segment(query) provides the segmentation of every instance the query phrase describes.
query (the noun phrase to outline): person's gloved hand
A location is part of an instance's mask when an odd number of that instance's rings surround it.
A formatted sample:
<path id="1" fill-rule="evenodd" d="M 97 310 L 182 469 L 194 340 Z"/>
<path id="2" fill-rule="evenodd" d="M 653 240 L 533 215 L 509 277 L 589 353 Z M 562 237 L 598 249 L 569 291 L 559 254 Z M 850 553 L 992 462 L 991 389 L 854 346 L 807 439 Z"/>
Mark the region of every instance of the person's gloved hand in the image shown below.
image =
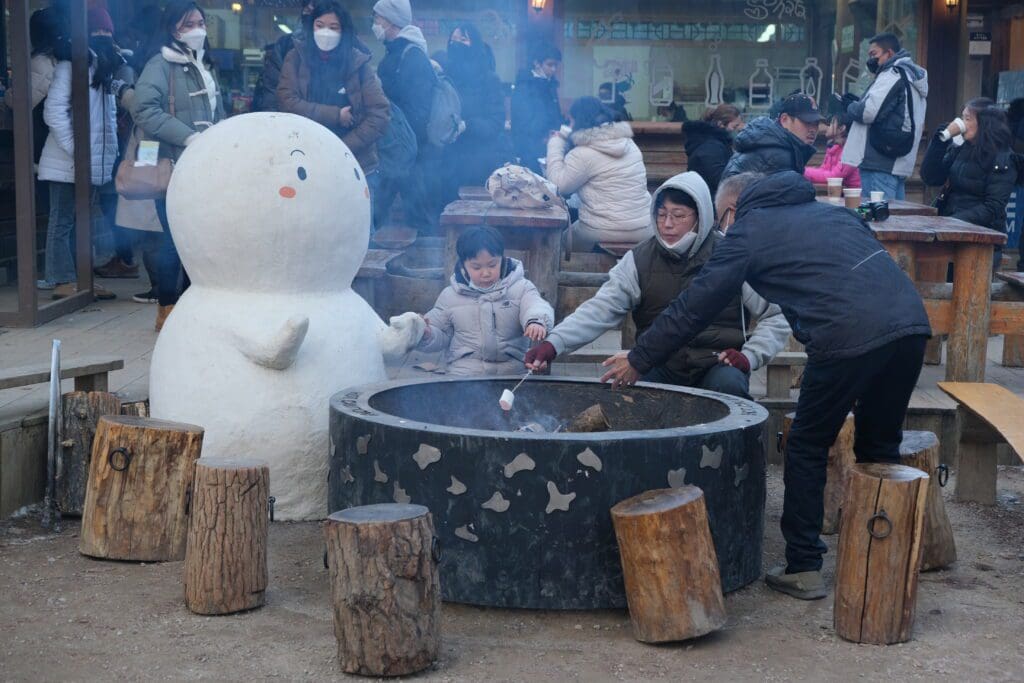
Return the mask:
<path id="1" fill-rule="evenodd" d="M 528 350 L 525 356 L 524 363 L 527 368 L 535 370 L 543 369 L 546 365 L 554 360 L 557 355 L 555 347 L 548 341 L 543 341 L 542 343 Z"/>
<path id="2" fill-rule="evenodd" d="M 718 357 L 720 362 L 724 364 L 738 369 L 745 374 L 749 374 L 751 370 L 750 363 L 746 355 L 735 349 L 728 349 L 719 353 Z"/>

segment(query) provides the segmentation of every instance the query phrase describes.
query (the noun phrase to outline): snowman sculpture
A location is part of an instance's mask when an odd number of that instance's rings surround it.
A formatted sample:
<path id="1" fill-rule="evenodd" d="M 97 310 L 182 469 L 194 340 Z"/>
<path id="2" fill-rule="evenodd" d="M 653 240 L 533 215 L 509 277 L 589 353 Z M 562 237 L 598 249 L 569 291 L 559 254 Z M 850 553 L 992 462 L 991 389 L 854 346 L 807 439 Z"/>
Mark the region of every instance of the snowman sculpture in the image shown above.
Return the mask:
<path id="1" fill-rule="evenodd" d="M 378 335 L 385 331 L 403 348 L 416 342 L 384 324 L 351 286 L 368 248 L 370 201 L 366 178 L 350 150 L 331 131 L 308 119 L 290 114 L 261 113 L 233 117 L 200 134 L 178 161 L 167 194 L 168 217 L 175 243 L 191 283 L 165 324 L 153 352 L 150 382 L 152 416 L 205 426 L 202 457 L 237 456 L 260 458 L 269 464 L 276 514 L 282 519 L 314 519 L 326 516 L 329 397 L 343 388 L 387 379 Z"/>

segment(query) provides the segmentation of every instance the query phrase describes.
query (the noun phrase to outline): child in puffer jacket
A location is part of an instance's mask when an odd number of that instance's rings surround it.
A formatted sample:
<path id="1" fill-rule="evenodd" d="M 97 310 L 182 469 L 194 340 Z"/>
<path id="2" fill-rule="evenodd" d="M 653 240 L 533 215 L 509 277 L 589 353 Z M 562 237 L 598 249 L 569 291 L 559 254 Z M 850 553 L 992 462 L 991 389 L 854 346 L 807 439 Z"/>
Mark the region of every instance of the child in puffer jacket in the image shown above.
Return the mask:
<path id="1" fill-rule="evenodd" d="M 839 177 L 843 179 L 843 188 L 861 188 L 861 182 L 860 174 L 857 167 L 842 163 L 841 159 L 852 119 L 849 114 L 845 113 L 834 115 L 826 131 L 828 146 L 823 163 L 820 167 L 805 167 L 804 172 L 805 178 L 816 184 L 826 184 L 828 178 Z"/>
<path id="2" fill-rule="evenodd" d="M 554 312 L 551 305 L 543 299 L 535 285 L 525 278 L 523 264 L 516 260 L 504 257 L 504 244 L 500 233 L 490 227 L 470 228 L 460 236 L 456 246 L 458 261 L 449 285 L 440 295 L 433 309 L 424 316 L 427 326 L 416 349 L 428 352 L 444 350 L 448 373 L 454 375 L 494 375 L 522 373 L 523 359 L 531 341 L 538 342 L 544 339 L 554 323 Z"/>

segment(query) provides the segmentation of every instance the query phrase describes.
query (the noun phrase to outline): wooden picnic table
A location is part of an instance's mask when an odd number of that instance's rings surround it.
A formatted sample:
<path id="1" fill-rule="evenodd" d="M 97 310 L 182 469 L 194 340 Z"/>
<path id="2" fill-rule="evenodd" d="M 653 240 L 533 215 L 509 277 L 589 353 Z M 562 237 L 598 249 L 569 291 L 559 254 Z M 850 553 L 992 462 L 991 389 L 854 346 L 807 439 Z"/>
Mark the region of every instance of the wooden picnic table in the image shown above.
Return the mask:
<path id="1" fill-rule="evenodd" d="M 487 225 L 498 229 L 504 237 L 506 250 L 521 252 L 527 275 L 543 296 L 554 308 L 557 304 L 558 284 L 563 230 L 568 227 L 568 213 L 564 206 L 559 205 L 541 209 L 513 209 L 498 206 L 489 200 L 457 200 L 447 205 L 440 219 L 440 223 L 445 233 L 445 260 L 446 272 L 453 272 L 457 260 L 456 241 L 466 227 Z"/>
<path id="2" fill-rule="evenodd" d="M 937 208 L 932 206 L 915 202 L 904 200 L 888 200 L 890 216 L 937 216 Z M 818 196 L 817 201 L 828 202 L 828 196 Z M 863 196 L 862 200 L 867 198 Z"/>
<path id="3" fill-rule="evenodd" d="M 1024 303 L 991 301 L 992 264 L 994 247 L 1006 243 L 1005 234 L 950 217 L 893 215 L 886 221 L 869 223 L 877 237 L 900 266 L 921 289 L 920 283 L 935 283 L 937 279 L 930 273 L 920 277 L 921 263 L 952 263 L 954 271 L 951 299 L 925 298 L 924 302 L 934 334 L 948 334 L 946 381 L 984 382 L 988 334 L 1018 333 L 1017 326 L 1024 326 Z"/>

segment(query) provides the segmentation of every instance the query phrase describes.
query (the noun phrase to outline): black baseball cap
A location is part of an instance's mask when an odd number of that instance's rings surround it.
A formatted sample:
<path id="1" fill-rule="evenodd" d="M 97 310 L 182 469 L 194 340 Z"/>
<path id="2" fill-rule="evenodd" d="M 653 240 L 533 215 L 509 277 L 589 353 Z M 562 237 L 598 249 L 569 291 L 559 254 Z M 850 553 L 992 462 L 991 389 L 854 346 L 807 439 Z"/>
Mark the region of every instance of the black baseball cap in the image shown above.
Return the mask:
<path id="1" fill-rule="evenodd" d="M 791 95 L 784 99 L 780 110 L 780 114 L 787 114 L 809 124 L 817 124 L 824 118 L 819 111 L 813 99 L 805 94 L 800 93 Z"/>

